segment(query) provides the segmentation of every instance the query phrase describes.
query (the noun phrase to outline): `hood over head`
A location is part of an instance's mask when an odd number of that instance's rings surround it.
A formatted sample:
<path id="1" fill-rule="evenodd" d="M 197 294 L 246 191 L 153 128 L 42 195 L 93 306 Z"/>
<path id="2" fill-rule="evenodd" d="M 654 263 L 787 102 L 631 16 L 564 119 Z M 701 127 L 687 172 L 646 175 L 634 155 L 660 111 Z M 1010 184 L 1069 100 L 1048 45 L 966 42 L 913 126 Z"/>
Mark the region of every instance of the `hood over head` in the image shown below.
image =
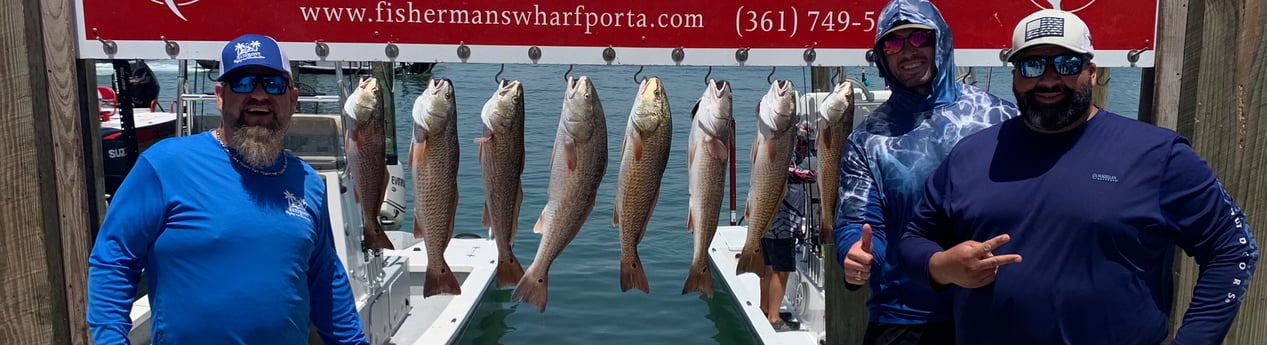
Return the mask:
<path id="1" fill-rule="evenodd" d="M 879 26 L 873 47 L 876 57 L 877 68 L 893 91 L 889 104 L 896 110 L 905 113 L 912 113 L 926 111 L 955 102 L 960 92 L 960 85 L 954 80 L 955 66 L 953 60 L 952 32 L 935 6 L 927 0 L 892 0 L 880 11 Z M 931 81 L 931 92 L 927 97 L 921 96 L 900 85 L 890 75 L 880 41 L 889 32 L 912 27 L 930 28 L 936 32 L 936 40 L 934 52 L 934 64 L 936 72 Z"/>

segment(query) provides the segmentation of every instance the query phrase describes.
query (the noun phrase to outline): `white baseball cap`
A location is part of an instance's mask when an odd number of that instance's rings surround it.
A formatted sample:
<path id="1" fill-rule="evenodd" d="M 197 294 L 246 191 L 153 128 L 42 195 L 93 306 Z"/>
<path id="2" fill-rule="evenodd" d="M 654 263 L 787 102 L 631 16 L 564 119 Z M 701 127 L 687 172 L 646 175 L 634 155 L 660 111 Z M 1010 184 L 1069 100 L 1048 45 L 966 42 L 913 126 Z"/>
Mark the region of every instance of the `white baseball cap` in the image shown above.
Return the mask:
<path id="1" fill-rule="evenodd" d="M 1009 62 L 1020 52 L 1034 46 L 1048 44 L 1060 46 L 1078 53 L 1094 55 L 1090 31 L 1086 23 L 1073 13 L 1054 9 L 1045 9 L 1036 12 L 1020 20 L 1014 30 L 1012 40 L 1012 48 L 1007 57 Z"/>

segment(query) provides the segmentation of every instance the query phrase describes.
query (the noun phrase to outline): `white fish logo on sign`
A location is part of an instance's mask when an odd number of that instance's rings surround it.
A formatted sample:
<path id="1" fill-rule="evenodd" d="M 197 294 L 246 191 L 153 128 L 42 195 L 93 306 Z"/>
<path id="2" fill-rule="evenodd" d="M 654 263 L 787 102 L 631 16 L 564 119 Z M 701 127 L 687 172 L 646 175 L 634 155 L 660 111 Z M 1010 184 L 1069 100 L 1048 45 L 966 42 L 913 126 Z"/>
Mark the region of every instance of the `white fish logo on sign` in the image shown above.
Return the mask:
<path id="1" fill-rule="evenodd" d="M 158 4 L 164 4 L 178 17 L 183 20 L 188 21 L 180 11 L 178 8 L 196 3 L 201 0 L 150 0 L 150 2 Z"/>
<path id="2" fill-rule="evenodd" d="M 1061 9 L 1072 13 L 1076 13 L 1090 6 L 1096 2 L 1096 0 L 1069 0 L 1075 3 L 1084 1 L 1087 2 L 1080 7 L 1072 9 L 1067 9 L 1062 7 L 1062 0 L 1047 0 L 1050 6 L 1046 6 L 1039 3 L 1039 0 L 1029 0 L 1040 9 Z"/>

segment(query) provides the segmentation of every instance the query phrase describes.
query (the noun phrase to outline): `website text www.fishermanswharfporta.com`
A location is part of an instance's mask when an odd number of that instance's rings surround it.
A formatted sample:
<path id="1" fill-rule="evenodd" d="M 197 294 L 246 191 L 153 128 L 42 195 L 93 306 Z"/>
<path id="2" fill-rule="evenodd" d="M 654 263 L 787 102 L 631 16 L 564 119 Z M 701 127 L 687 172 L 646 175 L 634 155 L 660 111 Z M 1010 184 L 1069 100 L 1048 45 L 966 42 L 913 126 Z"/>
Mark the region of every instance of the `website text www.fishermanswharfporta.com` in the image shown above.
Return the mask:
<path id="1" fill-rule="evenodd" d="M 443 24 L 478 25 L 575 27 L 583 29 L 585 34 L 592 34 L 594 29 L 607 27 L 692 29 L 704 27 L 704 15 L 696 13 L 664 13 L 650 14 L 632 11 L 618 12 L 604 12 L 588 11 L 584 5 L 579 5 L 569 11 L 542 10 L 537 3 L 517 9 L 446 9 L 415 6 L 413 1 L 391 2 L 382 0 L 372 7 L 298 7 L 305 22 L 390 23 Z"/>

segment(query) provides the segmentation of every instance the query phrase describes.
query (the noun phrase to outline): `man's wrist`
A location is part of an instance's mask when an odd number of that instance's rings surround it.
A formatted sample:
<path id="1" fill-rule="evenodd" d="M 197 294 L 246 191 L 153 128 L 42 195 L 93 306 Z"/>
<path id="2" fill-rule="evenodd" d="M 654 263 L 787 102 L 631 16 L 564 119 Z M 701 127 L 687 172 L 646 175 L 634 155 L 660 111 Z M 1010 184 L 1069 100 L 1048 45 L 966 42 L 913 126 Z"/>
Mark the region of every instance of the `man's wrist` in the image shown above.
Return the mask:
<path id="1" fill-rule="evenodd" d="M 939 251 L 930 256 L 928 268 L 929 276 L 930 280 L 935 284 L 942 285 L 950 284 L 949 279 L 943 274 L 942 270 L 944 258 L 944 251 Z"/>

